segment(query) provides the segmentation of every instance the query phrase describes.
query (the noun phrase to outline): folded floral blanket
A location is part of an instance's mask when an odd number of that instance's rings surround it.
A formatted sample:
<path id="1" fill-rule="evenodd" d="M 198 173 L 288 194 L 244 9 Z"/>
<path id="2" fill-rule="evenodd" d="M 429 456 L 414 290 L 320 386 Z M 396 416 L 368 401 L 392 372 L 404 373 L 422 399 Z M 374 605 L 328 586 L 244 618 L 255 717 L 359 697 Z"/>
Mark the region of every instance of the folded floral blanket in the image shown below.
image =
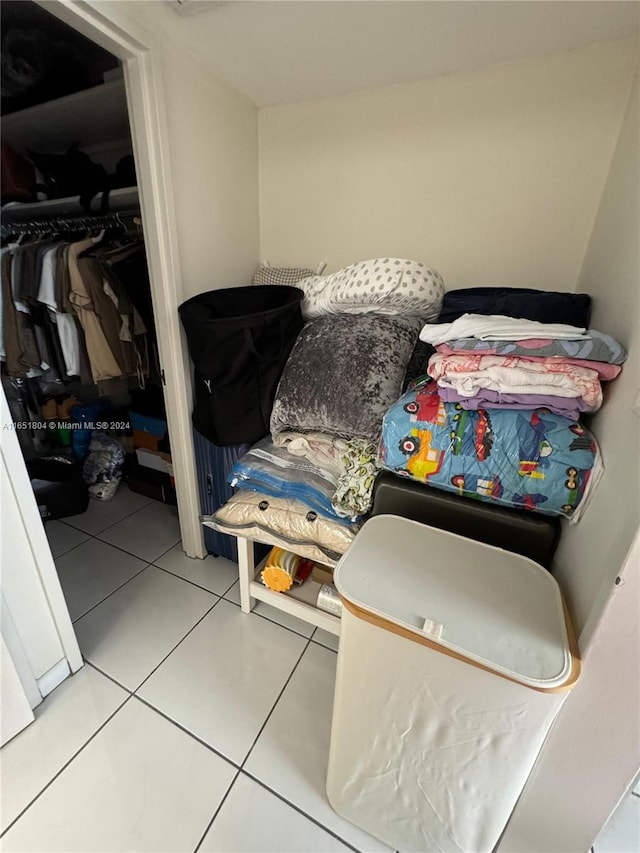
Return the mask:
<path id="1" fill-rule="evenodd" d="M 525 360 L 540 363 L 554 364 L 560 361 L 564 363 L 596 371 L 600 380 L 611 380 L 616 378 L 622 370 L 621 366 L 604 362 L 594 361 L 579 358 L 518 355 Z M 498 354 L 485 350 L 475 350 L 456 349 L 447 344 L 441 344 L 436 348 L 439 353 L 449 356 L 454 355 L 468 356 L 469 352 L 471 351 L 478 355 Z M 501 353 L 502 356 L 507 353 Z"/>
<path id="2" fill-rule="evenodd" d="M 590 328 L 582 340 L 569 340 L 544 338 L 506 341 L 498 340 L 480 340 L 476 338 L 460 338 L 438 345 L 437 350 L 448 354 L 471 351 L 480 354 L 517 355 L 528 358 L 549 357 L 557 357 L 579 361 L 594 361 L 599 364 L 620 365 L 626 361 L 627 351 L 611 336 Z M 615 377 L 601 375 L 602 379 Z"/>
<path id="3" fill-rule="evenodd" d="M 515 356 L 503 356 L 467 354 L 449 356 L 438 353 L 430 359 L 427 373 L 443 388 L 452 388 L 463 396 L 473 397 L 482 389 L 514 394 L 539 394 L 563 397 L 582 397 L 585 403 L 595 410 L 602 404 L 602 391 L 597 371 L 575 366 L 561 361 L 551 363 L 535 362 Z"/>

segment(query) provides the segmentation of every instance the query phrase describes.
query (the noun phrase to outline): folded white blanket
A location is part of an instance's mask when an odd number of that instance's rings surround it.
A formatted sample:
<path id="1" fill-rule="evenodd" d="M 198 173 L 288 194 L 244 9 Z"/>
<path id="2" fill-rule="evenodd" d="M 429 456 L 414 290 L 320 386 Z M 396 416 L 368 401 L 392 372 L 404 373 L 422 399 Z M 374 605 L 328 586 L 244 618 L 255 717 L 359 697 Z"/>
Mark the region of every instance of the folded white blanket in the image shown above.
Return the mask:
<path id="1" fill-rule="evenodd" d="M 288 431 L 275 435 L 272 440 L 276 446 L 285 447 L 292 455 L 305 458 L 337 479 L 343 472 L 343 467 L 340 460 L 340 456 L 347 446 L 346 440 L 318 432 L 302 433 Z"/>
<path id="2" fill-rule="evenodd" d="M 482 340 L 505 340 L 512 341 L 532 339 L 554 339 L 581 340 L 587 338 L 585 329 L 568 325 L 543 323 L 497 315 L 465 314 L 451 323 L 443 324 L 426 324 L 420 334 L 420 340 L 435 345 L 462 338 L 474 338 Z"/>

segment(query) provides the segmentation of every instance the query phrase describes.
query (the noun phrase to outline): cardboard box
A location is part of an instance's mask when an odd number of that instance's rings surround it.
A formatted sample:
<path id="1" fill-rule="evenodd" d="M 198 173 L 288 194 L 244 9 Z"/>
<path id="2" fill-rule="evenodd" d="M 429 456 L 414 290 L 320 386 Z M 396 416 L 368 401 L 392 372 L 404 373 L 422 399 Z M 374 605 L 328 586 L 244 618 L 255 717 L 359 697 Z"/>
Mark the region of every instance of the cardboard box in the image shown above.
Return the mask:
<path id="1" fill-rule="evenodd" d="M 135 448 L 139 448 L 157 452 L 159 443 L 162 439 L 142 430 L 133 429 L 133 440 Z"/>
<path id="2" fill-rule="evenodd" d="M 311 575 L 313 581 L 322 584 L 326 583 L 333 584 L 333 568 L 318 563 L 314 563 Z"/>
<path id="3" fill-rule="evenodd" d="M 135 456 L 128 462 L 128 469 L 127 482 L 131 490 L 167 504 L 176 505 L 177 501 L 175 489 L 175 484 L 171 475 L 139 464 Z"/>
<path id="4" fill-rule="evenodd" d="M 168 454 L 156 451 L 156 452 L 145 449 L 137 449 L 135 451 L 138 464 L 143 467 L 152 469 L 173 477 L 173 471 L 171 462 L 171 458 Z"/>

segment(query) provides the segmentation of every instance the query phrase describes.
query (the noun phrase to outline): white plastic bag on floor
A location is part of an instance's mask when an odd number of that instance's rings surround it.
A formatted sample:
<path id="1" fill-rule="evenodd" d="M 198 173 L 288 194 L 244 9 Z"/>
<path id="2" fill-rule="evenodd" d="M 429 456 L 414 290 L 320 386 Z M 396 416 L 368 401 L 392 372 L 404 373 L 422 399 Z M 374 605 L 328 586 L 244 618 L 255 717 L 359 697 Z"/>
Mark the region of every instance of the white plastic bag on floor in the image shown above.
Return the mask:
<path id="1" fill-rule="evenodd" d="M 94 433 L 91 439 L 88 455 L 83 465 L 83 477 L 88 486 L 89 495 L 95 499 L 105 501 L 111 500 L 115 495 L 122 477 L 123 466 L 125 459 L 125 451 L 121 444 L 116 440 L 101 433 Z"/>

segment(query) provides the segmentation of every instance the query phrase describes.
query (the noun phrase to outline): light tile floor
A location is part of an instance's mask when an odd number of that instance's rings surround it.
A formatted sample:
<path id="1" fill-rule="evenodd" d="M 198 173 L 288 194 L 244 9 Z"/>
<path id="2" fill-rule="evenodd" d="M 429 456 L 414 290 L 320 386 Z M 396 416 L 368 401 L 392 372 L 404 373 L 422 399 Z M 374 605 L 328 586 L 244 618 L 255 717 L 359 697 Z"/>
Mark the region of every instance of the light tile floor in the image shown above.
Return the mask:
<path id="1" fill-rule="evenodd" d="M 307 853 L 350 850 L 376 851 L 389 849 L 338 816 L 329 807 L 324 791 L 337 645 L 335 637 L 261 603 L 250 616 L 240 613 L 235 565 L 222 557 L 190 561 L 181 550 L 175 510 L 122 489 L 105 508 L 92 503 L 87 514 L 46 526 L 86 666 L 56 689 L 36 711 L 36 722 L 13 739 L 1 752 L 0 847 L 5 852 L 144 851 L 269 851 Z"/>
<path id="2" fill-rule="evenodd" d="M 36 709 L 36 720 L 1 751 L 0 846 L 3 851 L 143 853 L 161 851 L 243 851 L 313 853 L 348 850 L 377 851 L 390 849 L 335 814 L 324 794 L 337 644 L 336 637 L 261 603 L 248 617 L 238 609 L 237 566 L 223 558 L 192 561 L 182 553 L 175 511 L 122 488 L 106 507 L 92 503 L 86 514 L 46 527 L 86 666 L 57 689 Z M 593 846 L 595 853 L 637 853 L 640 849 L 640 798 L 638 789 L 618 809 Z"/>

